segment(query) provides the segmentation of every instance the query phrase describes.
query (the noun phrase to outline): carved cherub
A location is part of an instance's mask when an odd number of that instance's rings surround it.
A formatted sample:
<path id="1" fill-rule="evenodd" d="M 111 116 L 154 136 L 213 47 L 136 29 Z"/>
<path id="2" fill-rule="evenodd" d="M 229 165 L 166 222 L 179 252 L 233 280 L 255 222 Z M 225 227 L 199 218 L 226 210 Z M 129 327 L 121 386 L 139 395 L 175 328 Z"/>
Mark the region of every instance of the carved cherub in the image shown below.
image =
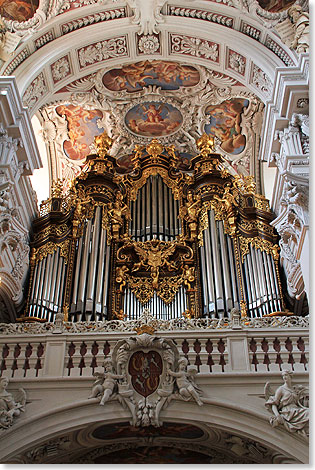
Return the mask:
<path id="1" fill-rule="evenodd" d="M 224 193 L 222 198 L 221 199 L 218 195 L 214 195 L 214 199 L 215 199 L 223 203 L 224 205 L 225 210 L 228 215 L 232 213 L 234 211 L 234 207 L 238 205 L 236 200 L 232 193 L 230 191 L 230 186 L 226 186 L 224 190 Z"/>
<path id="2" fill-rule="evenodd" d="M 7 428 L 12 425 L 14 417 L 19 416 L 21 412 L 25 411 L 26 396 L 26 392 L 21 387 L 15 397 L 10 393 L 6 390 L 10 380 L 6 377 L 0 378 L 0 428 Z"/>
<path id="3" fill-rule="evenodd" d="M 102 394 L 102 399 L 101 397 L 100 405 L 104 405 L 110 398 L 117 389 L 117 379 L 123 379 L 124 377 L 123 375 L 115 374 L 113 371 L 113 367 L 111 359 L 107 358 L 104 362 L 103 367 L 104 365 L 104 373 L 97 372 L 93 374 L 96 379 L 93 386 L 91 394 L 88 398 L 94 398 Z"/>
<path id="4" fill-rule="evenodd" d="M 272 389 L 269 382 L 266 383 L 264 392 L 266 400 L 265 406 L 275 415 L 270 418 L 270 424 L 274 427 L 279 425 L 283 425 L 287 431 L 292 432 L 290 433 L 296 432 L 305 438 L 308 438 L 309 430 L 309 408 L 301 402 L 306 398 L 307 398 L 308 392 L 307 388 L 302 386 L 292 386 L 292 372 L 285 369 L 282 373 L 284 384 L 277 388 L 275 394 Z"/>
<path id="5" fill-rule="evenodd" d="M 197 372 L 196 370 L 187 370 L 188 360 L 185 358 L 181 358 L 178 362 L 178 372 L 174 372 L 168 367 L 167 371 L 169 375 L 175 377 L 176 383 L 178 390 L 179 395 L 185 400 L 187 401 L 192 398 L 196 401 L 199 406 L 203 405 L 201 398 L 201 391 L 194 382 L 194 378 Z"/>

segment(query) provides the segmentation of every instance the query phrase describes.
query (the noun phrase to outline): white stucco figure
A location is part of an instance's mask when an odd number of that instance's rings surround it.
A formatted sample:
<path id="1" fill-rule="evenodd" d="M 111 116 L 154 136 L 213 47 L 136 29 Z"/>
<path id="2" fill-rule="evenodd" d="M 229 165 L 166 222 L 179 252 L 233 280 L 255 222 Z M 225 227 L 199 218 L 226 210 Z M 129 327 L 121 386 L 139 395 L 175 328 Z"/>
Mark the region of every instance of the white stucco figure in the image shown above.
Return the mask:
<path id="1" fill-rule="evenodd" d="M 92 392 L 89 398 L 95 398 L 100 395 L 102 395 L 101 402 L 100 400 L 100 405 L 104 405 L 108 401 L 115 391 L 118 379 L 121 379 L 125 376 L 119 375 L 114 373 L 112 364 L 111 359 L 107 358 L 104 362 L 104 373 L 100 373 L 96 372 L 94 375 L 96 378 L 92 390 Z"/>
<path id="2" fill-rule="evenodd" d="M 0 379 L 0 427 L 5 429 L 9 427 L 13 424 L 14 417 L 20 416 L 21 412 L 25 410 L 26 394 L 23 389 L 19 389 L 18 395 L 15 399 L 11 393 L 6 390 L 9 383 L 9 379 L 5 377 Z"/>
<path id="3" fill-rule="evenodd" d="M 284 384 L 279 387 L 274 394 L 268 381 L 265 386 L 265 396 L 267 400 L 265 406 L 275 415 L 270 418 L 270 424 L 274 427 L 282 424 L 288 432 L 292 433 L 296 432 L 303 437 L 307 439 L 309 432 L 309 409 L 303 402 L 307 396 L 307 388 L 300 386 L 292 386 L 292 372 L 285 370 L 282 373 Z"/>
<path id="4" fill-rule="evenodd" d="M 291 48 L 295 49 L 299 53 L 304 53 L 309 51 L 309 35 L 310 31 L 309 22 L 309 14 L 303 11 L 301 6 L 297 5 L 293 5 L 292 7 L 288 9 L 288 15 L 292 22 L 295 28 L 295 35 L 293 40 L 291 44 Z"/>
<path id="5" fill-rule="evenodd" d="M 198 371 L 194 370 L 187 370 L 188 362 L 186 358 L 181 358 L 178 362 L 178 372 L 174 372 L 170 369 L 168 369 L 168 374 L 176 378 L 176 383 L 180 397 L 187 401 L 192 398 L 196 401 L 199 406 L 203 405 L 200 394 L 200 391 L 194 382 L 194 377 Z"/>

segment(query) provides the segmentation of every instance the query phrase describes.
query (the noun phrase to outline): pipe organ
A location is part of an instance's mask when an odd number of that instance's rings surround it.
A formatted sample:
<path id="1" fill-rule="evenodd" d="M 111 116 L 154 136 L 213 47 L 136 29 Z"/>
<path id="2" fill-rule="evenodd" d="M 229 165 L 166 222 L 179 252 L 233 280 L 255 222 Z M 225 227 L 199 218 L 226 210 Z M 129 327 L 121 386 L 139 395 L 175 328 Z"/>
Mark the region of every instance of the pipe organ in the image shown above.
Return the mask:
<path id="1" fill-rule="evenodd" d="M 196 141 L 199 153 L 184 163 L 174 146 L 164 146 L 155 138 L 146 146 L 136 146 L 126 165 L 122 165 L 109 153 L 112 141 L 105 133 L 95 138 L 96 154 L 89 155 L 82 171 L 65 190 L 62 181 L 55 182 L 49 199 L 42 203 L 40 216 L 33 222 L 33 236 L 30 263 L 30 281 L 26 308 L 23 321 L 53 321 L 57 312 L 62 312 L 69 321 L 137 320 L 145 307 L 158 319 L 167 319 L 200 317 L 227 318 L 233 308 L 239 308 L 243 317 L 263 316 L 284 309 L 278 267 L 278 247 L 276 234 L 270 223 L 273 218 L 267 199 L 255 192 L 253 177 L 232 176 L 224 167 L 224 158 L 212 151 L 213 139 L 205 134 Z"/>

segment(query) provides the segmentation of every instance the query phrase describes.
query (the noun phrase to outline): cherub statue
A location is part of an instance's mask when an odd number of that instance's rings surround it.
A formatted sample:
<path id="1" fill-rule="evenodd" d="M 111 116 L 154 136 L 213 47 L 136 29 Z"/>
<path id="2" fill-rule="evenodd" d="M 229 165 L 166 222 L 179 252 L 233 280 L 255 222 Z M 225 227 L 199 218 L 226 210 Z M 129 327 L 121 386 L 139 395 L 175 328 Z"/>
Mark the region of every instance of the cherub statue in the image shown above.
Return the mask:
<path id="1" fill-rule="evenodd" d="M 122 375 L 114 374 L 111 358 L 106 358 L 103 365 L 104 367 L 104 373 L 97 372 L 93 374 L 96 378 L 92 390 L 91 394 L 88 398 L 95 398 L 100 395 L 102 395 L 101 402 L 100 400 L 100 405 L 104 405 L 110 398 L 117 389 L 117 379 L 122 379 L 125 377 Z"/>
<path id="2" fill-rule="evenodd" d="M 296 432 L 305 438 L 308 438 L 309 432 L 309 408 L 302 403 L 308 394 L 307 388 L 302 386 L 292 386 L 292 372 L 285 369 L 282 373 L 284 384 L 277 388 L 275 394 L 272 389 L 269 382 L 266 383 L 264 392 L 266 400 L 265 406 L 275 415 L 270 418 L 270 424 L 275 427 L 281 424 L 291 433 Z"/>
<path id="3" fill-rule="evenodd" d="M 19 416 L 21 412 L 25 411 L 26 396 L 26 392 L 21 387 L 16 395 L 15 399 L 12 394 L 6 390 L 10 380 L 6 377 L 0 378 L 0 427 L 5 429 L 11 426 L 13 422 L 14 417 Z"/>
<path id="4" fill-rule="evenodd" d="M 196 401 L 199 406 L 203 405 L 201 398 L 201 391 L 194 382 L 194 378 L 197 372 L 196 370 L 187 370 L 188 360 L 185 358 L 181 358 L 178 362 L 178 372 L 173 372 L 169 367 L 166 372 L 173 377 L 175 377 L 179 395 L 186 401 L 190 400 L 192 398 Z"/>

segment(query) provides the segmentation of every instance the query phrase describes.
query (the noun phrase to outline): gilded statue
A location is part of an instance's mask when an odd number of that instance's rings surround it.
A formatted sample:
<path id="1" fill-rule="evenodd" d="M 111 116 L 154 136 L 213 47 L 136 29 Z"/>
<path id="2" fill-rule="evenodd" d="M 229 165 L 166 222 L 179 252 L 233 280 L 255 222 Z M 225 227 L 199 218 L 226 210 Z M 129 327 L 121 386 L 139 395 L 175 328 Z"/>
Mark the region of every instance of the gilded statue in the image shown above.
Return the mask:
<path id="1" fill-rule="evenodd" d="M 201 195 L 197 194 L 194 199 L 193 191 L 188 191 L 187 196 L 187 203 L 180 210 L 180 217 L 185 219 L 187 221 L 190 231 L 191 238 L 195 238 L 197 235 L 197 227 L 198 217 L 200 212 L 202 208 L 202 204 Z"/>
<path id="2" fill-rule="evenodd" d="M 107 134 L 105 130 L 103 133 L 95 137 L 94 138 L 94 144 L 97 150 L 98 154 L 103 159 L 108 152 L 112 145 L 113 141 Z"/>
<path id="3" fill-rule="evenodd" d="M 230 187 L 226 186 L 224 190 L 224 193 L 222 198 L 221 199 L 218 195 L 214 195 L 214 198 L 222 203 L 224 207 L 224 211 L 226 212 L 228 216 L 234 212 L 234 207 L 238 205 L 238 204 L 234 196 L 230 191 Z"/>
<path id="4" fill-rule="evenodd" d="M 118 240 L 119 236 L 119 229 L 123 227 L 124 217 L 128 220 L 130 219 L 130 211 L 127 205 L 123 201 L 123 195 L 119 190 L 116 195 L 116 199 L 114 203 L 109 208 L 108 213 L 112 226 L 113 237 Z"/>
<path id="5" fill-rule="evenodd" d="M 150 269 L 152 281 L 152 285 L 154 289 L 157 289 L 158 285 L 159 274 L 160 268 L 165 267 L 169 270 L 168 271 L 176 270 L 176 265 L 174 262 L 170 262 L 168 259 L 174 252 L 176 248 L 176 244 L 163 244 L 158 240 L 152 240 L 151 242 L 147 243 L 142 242 L 133 244 L 134 248 L 136 252 L 140 257 L 140 261 L 134 265 L 133 272 L 139 270 L 141 267 L 145 269 Z"/>
<path id="6" fill-rule="evenodd" d="M 308 398 L 308 392 L 307 387 L 292 385 L 292 371 L 285 370 L 281 373 L 284 383 L 284 384 L 277 388 L 276 392 L 274 393 L 271 388 L 269 382 L 266 383 L 265 388 L 265 395 L 266 401 L 265 406 L 274 414 L 269 420 L 273 428 L 282 424 L 289 433 L 297 433 L 307 440 L 309 433 L 309 409 L 304 401 Z"/>

